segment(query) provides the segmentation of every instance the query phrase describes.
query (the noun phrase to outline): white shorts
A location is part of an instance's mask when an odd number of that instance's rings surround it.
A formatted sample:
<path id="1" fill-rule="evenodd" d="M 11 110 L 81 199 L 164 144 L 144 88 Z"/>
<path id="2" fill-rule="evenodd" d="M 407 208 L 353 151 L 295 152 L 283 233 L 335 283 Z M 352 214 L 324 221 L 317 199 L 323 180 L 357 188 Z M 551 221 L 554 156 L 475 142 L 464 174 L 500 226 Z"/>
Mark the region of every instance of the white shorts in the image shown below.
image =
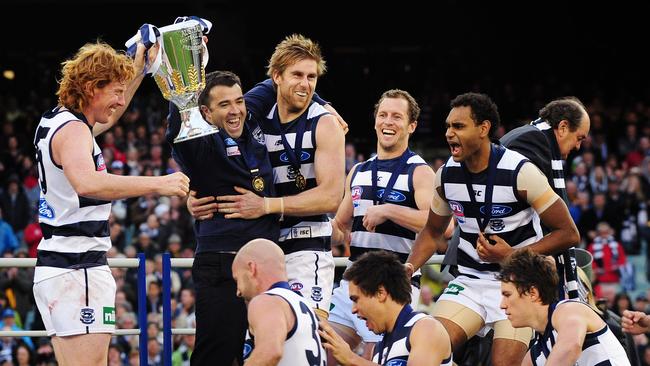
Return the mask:
<path id="1" fill-rule="evenodd" d="M 115 303 L 116 283 L 107 265 L 85 269 L 74 270 L 36 283 L 33 288 L 35 299 L 48 335 L 67 336 L 91 333 L 115 333 Z"/>
<path id="2" fill-rule="evenodd" d="M 470 309 L 479 315 L 483 320 L 485 325 L 477 334 L 482 337 L 486 335 L 493 326 L 496 321 L 508 320 L 504 310 L 500 308 L 501 298 L 501 282 L 497 280 L 473 279 L 462 276 L 451 281 L 438 300 L 452 301 Z"/>
<path id="3" fill-rule="evenodd" d="M 319 309 L 325 312 L 329 311 L 332 294 L 335 267 L 332 252 L 314 251 L 305 250 L 292 253 L 285 255 L 285 260 L 288 279 L 291 289 L 301 293 L 307 303 L 311 305 L 313 309 Z"/>
<path id="4" fill-rule="evenodd" d="M 332 299 L 332 304 L 328 321 L 346 326 L 355 330 L 362 340 L 367 343 L 380 341 L 383 337 L 374 333 L 368 329 L 364 321 L 351 312 L 353 303 L 349 297 L 349 281 L 341 279 L 339 287 L 334 289 Z M 420 289 L 411 284 L 411 306 L 415 309 L 419 301 Z"/>

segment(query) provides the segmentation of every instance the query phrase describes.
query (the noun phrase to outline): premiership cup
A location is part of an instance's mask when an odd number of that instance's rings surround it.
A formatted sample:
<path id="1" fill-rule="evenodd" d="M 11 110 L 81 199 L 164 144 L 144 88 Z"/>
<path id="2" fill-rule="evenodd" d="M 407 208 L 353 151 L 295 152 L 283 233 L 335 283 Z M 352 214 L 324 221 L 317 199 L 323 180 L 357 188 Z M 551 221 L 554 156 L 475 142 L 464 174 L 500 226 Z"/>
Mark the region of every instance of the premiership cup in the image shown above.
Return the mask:
<path id="1" fill-rule="evenodd" d="M 218 128 L 210 124 L 203 119 L 198 104 L 198 96 L 205 86 L 205 67 L 207 63 L 207 51 L 204 47 L 202 40 L 202 28 L 198 21 L 190 20 L 159 28 L 161 43 L 160 53 L 162 62 L 154 74 L 154 78 L 164 98 L 174 103 L 179 108 L 181 119 L 180 131 L 173 142 L 177 143 L 218 132 Z"/>

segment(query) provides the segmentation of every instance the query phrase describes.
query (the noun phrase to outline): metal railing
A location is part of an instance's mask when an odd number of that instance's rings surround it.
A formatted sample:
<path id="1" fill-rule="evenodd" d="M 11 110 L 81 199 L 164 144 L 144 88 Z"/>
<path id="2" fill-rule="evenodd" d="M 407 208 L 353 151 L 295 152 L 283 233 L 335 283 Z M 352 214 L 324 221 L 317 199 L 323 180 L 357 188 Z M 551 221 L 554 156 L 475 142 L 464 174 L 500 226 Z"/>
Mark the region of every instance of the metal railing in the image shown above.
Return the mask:
<path id="1" fill-rule="evenodd" d="M 138 268 L 137 298 L 138 302 L 138 328 L 130 329 L 116 329 L 113 336 L 128 335 L 139 335 L 139 353 L 141 365 L 146 365 L 148 361 L 147 342 L 148 344 L 146 301 L 146 281 L 145 258 L 144 253 L 139 253 L 137 258 L 108 258 L 108 267 L 131 268 Z M 192 268 L 194 258 L 171 258 L 169 253 L 164 253 L 162 258 L 163 270 L 163 300 L 162 304 L 163 316 L 163 360 L 165 365 L 171 365 L 173 340 L 171 335 L 195 335 L 195 328 L 171 328 L 171 268 Z M 0 258 L 0 267 L 34 267 L 36 263 L 36 258 Z M 20 331 L 0 331 L 0 337 L 41 337 L 48 336 L 45 330 L 22 330 Z M 336 267 L 346 267 L 351 263 L 347 257 L 334 257 Z M 434 255 L 425 264 L 442 264 L 443 255 Z"/>

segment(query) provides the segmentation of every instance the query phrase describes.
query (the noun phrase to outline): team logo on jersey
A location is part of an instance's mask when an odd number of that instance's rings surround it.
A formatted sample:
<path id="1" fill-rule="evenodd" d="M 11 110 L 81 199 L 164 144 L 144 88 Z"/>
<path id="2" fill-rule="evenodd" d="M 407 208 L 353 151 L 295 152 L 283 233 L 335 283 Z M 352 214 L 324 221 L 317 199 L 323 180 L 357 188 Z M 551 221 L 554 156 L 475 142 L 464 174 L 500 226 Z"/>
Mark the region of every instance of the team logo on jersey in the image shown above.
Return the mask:
<path id="1" fill-rule="evenodd" d="M 228 146 L 237 146 L 237 143 L 231 138 L 229 137 L 224 140 L 224 141 L 227 147 Z"/>
<path id="2" fill-rule="evenodd" d="M 256 126 L 252 133 L 253 138 L 259 143 L 263 145 L 265 144 L 265 137 L 260 127 L 258 126 Z"/>
<path id="3" fill-rule="evenodd" d="M 448 203 L 450 208 L 455 216 L 459 223 L 464 223 L 465 221 L 464 210 L 463 206 L 459 203 L 455 201 L 449 201 Z"/>
<path id="4" fill-rule="evenodd" d="M 361 186 L 355 186 L 351 187 L 351 196 L 353 204 L 355 208 L 359 207 L 361 198 L 362 197 L 363 189 Z"/>
<path id="5" fill-rule="evenodd" d="M 492 217 L 500 217 L 505 216 L 511 212 L 512 208 L 508 206 L 502 205 L 492 205 L 491 214 Z M 480 212 L 485 215 L 486 206 L 481 206 L 480 208 Z"/>
<path id="6" fill-rule="evenodd" d="M 38 206 L 39 216 L 41 217 L 49 219 L 53 219 L 55 217 L 55 213 L 52 207 L 51 208 L 45 199 L 45 198 L 41 197 L 39 200 L 39 208 Z"/>
<path id="7" fill-rule="evenodd" d="M 295 181 L 296 177 L 300 171 L 299 169 L 296 169 L 291 165 L 287 167 L 287 179 L 294 181 Z"/>
<path id="8" fill-rule="evenodd" d="M 298 282 L 295 282 L 291 284 L 290 287 L 292 291 L 297 292 L 301 291 L 303 288 L 303 284 Z"/>
<path id="9" fill-rule="evenodd" d="M 322 288 L 317 286 L 313 286 L 311 290 L 311 297 L 313 301 L 320 302 L 322 299 Z"/>
<path id="10" fill-rule="evenodd" d="M 494 231 L 498 232 L 504 230 L 505 226 L 505 224 L 503 220 L 501 219 L 491 219 L 489 223 L 491 230 Z"/>
<path id="11" fill-rule="evenodd" d="M 310 154 L 304 151 L 302 151 L 300 159 L 300 161 L 305 161 L 309 159 L 310 158 Z M 286 151 L 279 156 L 280 161 L 285 162 L 285 163 L 289 161 Z"/>
<path id="12" fill-rule="evenodd" d="M 394 359 L 389 361 L 384 365 L 389 366 L 406 366 L 407 364 L 407 360 L 399 359 Z"/>
<path id="13" fill-rule="evenodd" d="M 88 325 L 94 323 L 95 319 L 94 309 L 90 308 L 82 308 L 80 312 L 80 321 L 84 324 Z"/>
<path id="14" fill-rule="evenodd" d="M 105 161 L 101 152 L 99 154 L 95 156 L 96 164 L 96 170 L 99 171 L 106 170 L 106 166 Z"/>
<path id="15" fill-rule="evenodd" d="M 406 196 L 400 192 L 393 190 L 392 189 L 386 198 L 386 201 L 391 202 L 402 202 L 406 200 Z M 377 192 L 377 198 L 381 199 L 384 195 L 385 189 L 379 189 Z"/>

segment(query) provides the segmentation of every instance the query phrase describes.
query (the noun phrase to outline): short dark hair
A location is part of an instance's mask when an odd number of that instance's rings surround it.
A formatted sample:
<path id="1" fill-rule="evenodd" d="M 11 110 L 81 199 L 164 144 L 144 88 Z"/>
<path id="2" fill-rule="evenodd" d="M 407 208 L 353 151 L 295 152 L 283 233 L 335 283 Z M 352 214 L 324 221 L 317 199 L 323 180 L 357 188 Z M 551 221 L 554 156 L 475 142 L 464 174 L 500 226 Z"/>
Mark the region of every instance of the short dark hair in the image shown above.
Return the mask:
<path id="1" fill-rule="evenodd" d="M 568 121 L 569 129 L 572 132 L 576 130 L 580 126 L 583 116 L 587 113 L 584 105 L 578 98 L 571 96 L 557 99 L 550 102 L 539 111 L 539 118 L 549 123 L 553 129 L 557 129 L 561 121 L 564 120 Z"/>
<path id="2" fill-rule="evenodd" d="M 409 122 L 417 122 L 420 114 L 420 108 L 416 100 L 411 94 L 406 91 L 398 89 L 391 89 L 383 93 L 378 101 L 375 105 L 374 112 L 374 117 L 376 117 L 379 106 L 384 99 L 389 98 L 398 99 L 400 98 L 406 100 L 408 104 L 408 112 Z"/>
<path id="3" fill-rule="evenodd" d="M 491 124 L 489 132 L 489 137 L 494 137 L 500 123 L 500 118 L 497 105 L 485 94 L 470 92 L 468 93 L 460 94 L 453 99 L 450 104 L 451 108 L 466 106 L 471 107 L 471 116 L 474 120 L 476 125 L 481 123 L 487 119 Z"/>
<path id="4" fill-rule="evenodd" d="M 395 254 L 382 250 L 366 252 L 354 262 L 351 267 L 347 269 L 343 276 L 345 280 L 352 282 L 359 287 L 362 293 L 368 296 L 372 296 L 378 293 L 380 286 L 383 286 L 386 291 L 394 301 L 400 304 L 406 304 L 411 302 L 411 287 L 404 266 Z"/>
<path id="5" fill-rule="evenodd" d="M 232 72 L 228 71 L 214 71 L 207 74 L 206 77 L 206 83 L 205 87 L 201 92 L 198 99 L 199 105 L 203 105 L 208 106 L 209 102 L 209 93 L 211 89 L 217 86 L 225 86 L 230 87 L 236 84 L 241 87 L 241 83 L 240 79 L 237 75 Z"/>
<path id="6" fill-rule="evenodd" d="M 558 287 L 559 279 L 555 265 L 548 260 L 546 256 L 535 253 L 527 247 L 516 251 L 501 264 L 501 270 L 497 277 L 502 282 L 510 283 L 514 284 L 520 295 L 528 293 L 534 286 L 538 291 L 543 304 L 548 305 L 558 299 Z"/>

